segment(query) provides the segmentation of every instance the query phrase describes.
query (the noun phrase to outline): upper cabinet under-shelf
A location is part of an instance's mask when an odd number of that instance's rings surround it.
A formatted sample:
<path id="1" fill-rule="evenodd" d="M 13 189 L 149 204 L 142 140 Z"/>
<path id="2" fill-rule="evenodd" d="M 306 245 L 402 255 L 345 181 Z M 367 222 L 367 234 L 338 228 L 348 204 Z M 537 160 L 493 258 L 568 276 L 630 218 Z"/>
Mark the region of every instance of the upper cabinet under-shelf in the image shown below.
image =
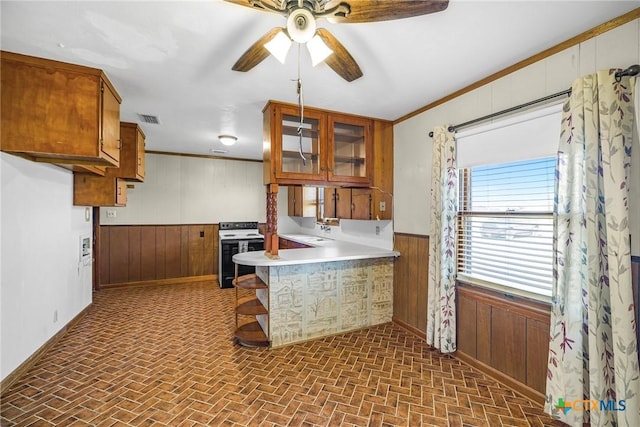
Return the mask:
<path id="1" fill-rule="evenodd" d="M 301 125 L 298 106 L 270 101 L 264 109 L 264 133 L 266 144 L 264 155 L 264 183 L 291 184 L 339 185 L 354 187 L 369 187 L 372 182 L 373 154 L 373 140 L 372 135 L 373 119 L 305 107 Z"/>
<path id="2" fill-rule="evenodd" d="M 118 167 L 120 158 L 120 97 L 103 72 L 97 69 L 2 51 L 1 56 L 1 120 L 2 128 L 0 150 L 38 161 L 60 164 Z"/>

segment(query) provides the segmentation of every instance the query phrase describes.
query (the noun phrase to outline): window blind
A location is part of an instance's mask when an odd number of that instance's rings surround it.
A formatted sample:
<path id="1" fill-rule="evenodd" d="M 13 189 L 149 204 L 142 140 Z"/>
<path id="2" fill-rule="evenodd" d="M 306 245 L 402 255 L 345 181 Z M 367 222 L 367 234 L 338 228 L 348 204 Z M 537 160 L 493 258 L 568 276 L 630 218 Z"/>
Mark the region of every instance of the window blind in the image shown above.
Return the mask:
<path id="1" fill-rule="evenodd" d="M 466 168 L 480 165 L 497 164 L 555 156 L 557 149 L 561 126 L 562 104 L 555 104 L 509 118 L 461 132 L 456 133 L 457 149 L 457 164 L 459 168 Z"/>
<path id="2" fill-rule="evenodd" d="M 553 231 L 553 212 L 555 156 L 542 159 L 527 160 L 484 166 L 478 166 L 462 170 L 460 174 L 460 210 L 458 220 L 458 275 L 460 279 L 510 290 L 515 290 L 546 297 L 551 296 L 552 278 Z"/>

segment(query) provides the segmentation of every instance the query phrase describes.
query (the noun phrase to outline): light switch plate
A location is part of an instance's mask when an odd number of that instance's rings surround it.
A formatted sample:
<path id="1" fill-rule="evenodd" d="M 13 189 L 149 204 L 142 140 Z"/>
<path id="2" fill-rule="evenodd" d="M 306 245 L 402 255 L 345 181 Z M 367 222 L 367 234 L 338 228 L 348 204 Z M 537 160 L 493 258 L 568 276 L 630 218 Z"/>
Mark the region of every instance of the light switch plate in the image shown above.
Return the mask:
<path id="1" fill-rule="evenodd" d="M 380 201 L 380 209 L 378 209 L 382 212 L 384 212 L 386 209 L 386 202 L 384 201 Z"/>

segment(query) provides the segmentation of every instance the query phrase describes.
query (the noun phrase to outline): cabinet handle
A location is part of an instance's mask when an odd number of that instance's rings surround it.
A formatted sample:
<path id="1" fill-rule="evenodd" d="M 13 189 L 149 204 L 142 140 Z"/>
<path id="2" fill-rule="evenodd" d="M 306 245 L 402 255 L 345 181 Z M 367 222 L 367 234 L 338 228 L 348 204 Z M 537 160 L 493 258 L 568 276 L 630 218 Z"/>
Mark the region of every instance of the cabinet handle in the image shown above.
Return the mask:
<path id="1" fill-rule="evenodd" d="M 117 141 L 118 143 L 118 147 L 116 148 L 121 149 L 121 140 L 119 139 Z"/>
<path id="2" fill-rule="evenodd" d="M 141 166 L 142 160 L 141 158 L 138 158 L 138 166 Z"/>
<path id="3" fill-rule="evenodd" d="M 117 195 L 121 195 L 121 191 L 122 189 L 121 187 L 117 187 Z"/>

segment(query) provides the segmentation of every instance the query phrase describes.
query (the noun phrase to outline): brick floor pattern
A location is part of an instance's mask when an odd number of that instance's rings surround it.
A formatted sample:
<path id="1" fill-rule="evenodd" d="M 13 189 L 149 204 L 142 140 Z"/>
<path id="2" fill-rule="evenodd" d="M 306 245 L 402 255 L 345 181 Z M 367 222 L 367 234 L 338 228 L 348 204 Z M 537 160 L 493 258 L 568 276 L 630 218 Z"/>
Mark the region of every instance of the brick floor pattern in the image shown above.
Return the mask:
<path id="1" fill-rule="evenodd" d="M 561 425 L 544 414 L 539 406 L 456 359 L 433 350 L 420 338 L 391 323 L 353 332 L 276 349 L 242 347 L 233 343 L 235 290 L 221 289 L 211 282 L 196 283 L 103 290 L 95 293 L 92 308 L 37 363 L 2 396 L 0 421 L 3 426 L 368 426 L 526 426 Z"/>

